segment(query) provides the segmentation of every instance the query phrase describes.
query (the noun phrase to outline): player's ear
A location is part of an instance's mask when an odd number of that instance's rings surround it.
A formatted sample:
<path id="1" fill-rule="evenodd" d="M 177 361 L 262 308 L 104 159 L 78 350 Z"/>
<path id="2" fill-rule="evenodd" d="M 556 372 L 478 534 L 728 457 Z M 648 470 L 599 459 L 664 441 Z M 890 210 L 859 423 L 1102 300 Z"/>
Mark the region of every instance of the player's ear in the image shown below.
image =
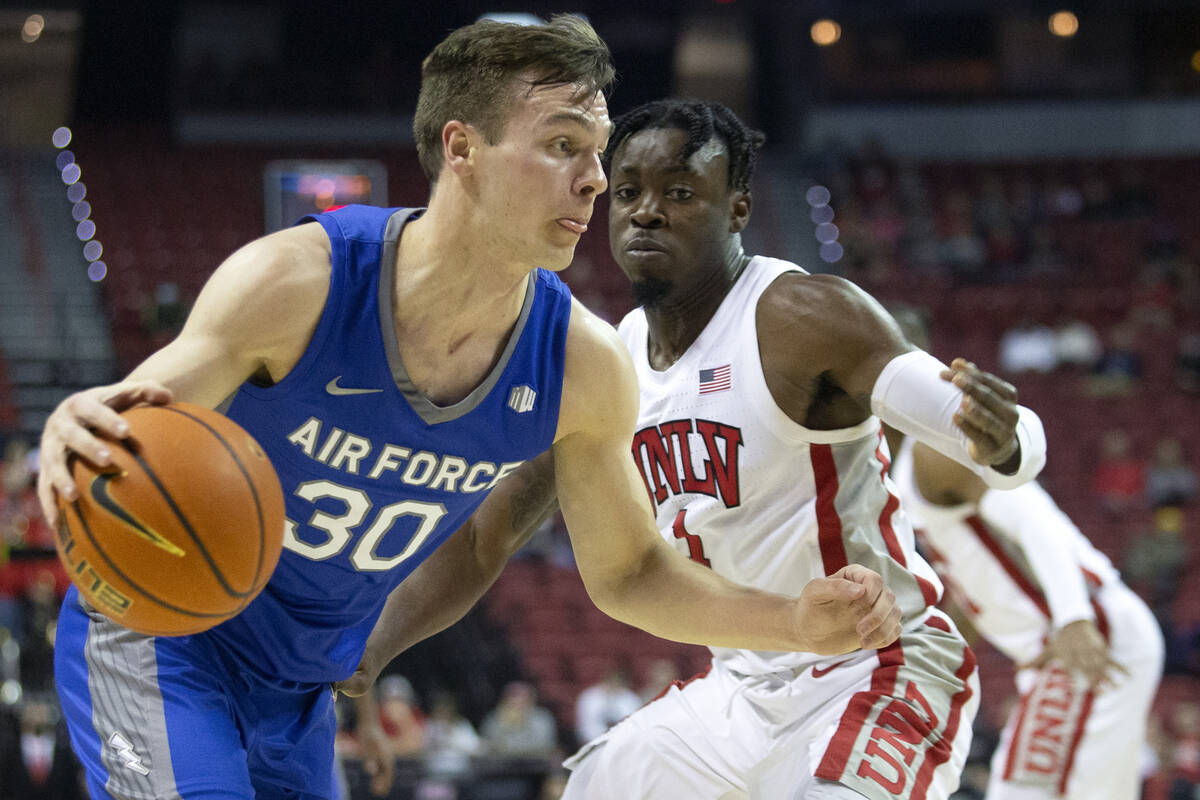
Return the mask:
<path id="1" fill-rule="evenodd" d="M 730 201 L 730 233 L 740 233 L 748 224 L 751 212 L 752 200 L 749 192 L 736 191 L 731 194 Z"/>
<path id="2" fill-rule="evenodd" d="M 451 120 L 444 125 L 442 133 L 443 154 L 446 168 L 461 175 L 473 168 L 478 133 L 471 125 L 458 120 Z"/>

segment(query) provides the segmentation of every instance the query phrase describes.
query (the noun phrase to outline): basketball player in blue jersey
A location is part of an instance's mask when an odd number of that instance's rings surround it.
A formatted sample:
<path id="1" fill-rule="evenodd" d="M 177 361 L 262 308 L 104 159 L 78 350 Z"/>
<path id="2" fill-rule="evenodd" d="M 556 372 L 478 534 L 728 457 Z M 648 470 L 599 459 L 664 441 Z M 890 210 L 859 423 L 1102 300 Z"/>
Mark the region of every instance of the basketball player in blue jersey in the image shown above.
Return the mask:
<path id="1" fill-rule="evenodd" d="M 62 704 L 94 798 L 233 800 L 330 797 L 334 730 L 332 683 L 352 676 L 389 593 L 458 529 L 469 550 L 476 532 L 465 522 L 499 481 L 551 447 L 558 495 L 588 592 L 606 613 L 667 638 L 727 646 L 837 653 L 887 644 L 900 633 L 894 599 L 876 573 L 853 566 L 782 595 L 742 588 L 677 555 L 658 536 L 628 450 L 637 408 L 637 392 L 628 357 L 612 329 L 581 307 L 552 272 L 567 266 L 606 181 L 600 162 L 610 131 L 604 92 L 613 75 L 607 48 L 585 22 L 562 16 L 545 26 L 523 27 L 485 21 L 454 31 L 427 57 L 414 124 L 419 156 L 433 187 L 427 210 L 345 207 L 246 245 L 220 265 L 203 290 L 181 334 L 120 383 L 74 394 L 54 411 L 43 430 L 39 498 L 53 523 L 57 496 L 68 502 L 78 495 L 66 468 L 69 453 L 106 466 L 111 455 L 92 431 L 128 435 L 117 412 L 138 403 L 183 400 L 222 409 L 251 432 L 273 460 L 288 506 L 284 554 L 265 591 L 239 616 L 200 635 L 151 638 L 123 629 L 69 593 L 60 616 L 55 673 Z M 480 517 L 515 526 L 521 487 L 480 509 Z M 454 595 L 453 580 L 434 593 Z"/>

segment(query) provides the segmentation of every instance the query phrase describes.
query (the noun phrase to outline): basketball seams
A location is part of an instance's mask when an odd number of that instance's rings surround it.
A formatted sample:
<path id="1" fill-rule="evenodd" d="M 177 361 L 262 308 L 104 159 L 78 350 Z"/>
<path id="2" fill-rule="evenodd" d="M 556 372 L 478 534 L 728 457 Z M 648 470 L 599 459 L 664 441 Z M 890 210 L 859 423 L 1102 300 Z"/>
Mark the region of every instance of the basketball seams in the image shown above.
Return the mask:
<path id="1" fill-rule="evenodd" d="M 265 547 L 265 525 L 263 517 L 262 507 L 255 483 L 238 454 L 220 433 L 206 422 L 198 417 L 177 407 L 163 406 L 161 409 L 187 417 L 200 425 L 213 435 L 229 454 L 242 475 L 254 501 L 259 527 L 258 533 L 259 541 L 256 567 L 249 592 L 235 595 L 246 599 L 238 609 L 244 608 L 250 599 L 247 595 L 253 596 L 261 576 Z"/>
<path id="2" fill-rule="evenodd" d="M 158 491 L 194 543 L 209 566 L 214 576 L 229 596 L 240 599 L 245 597 L 252 592 L 239 592 L 232 587 L 187 518 L 149 464 L 141 456 L 126 445 L 126 450 L 131 454 Z"/>
<path id="3" fill-rule="evenodd" d="M 91 544 L 94 550 L 126 585 L 140 594 L 147 599 L 175 612 L 189 617 L 209 619 L 224 619 L 231 615 L 227 612 L 217 613 L 207 613 L 188 610 L 177 606 L 147 591 L 134 581 L 118 566 L 101 546 L 91 529 L 83 513 L 78 500 L 72 502 L 72 507 L 88 540 Z"/>

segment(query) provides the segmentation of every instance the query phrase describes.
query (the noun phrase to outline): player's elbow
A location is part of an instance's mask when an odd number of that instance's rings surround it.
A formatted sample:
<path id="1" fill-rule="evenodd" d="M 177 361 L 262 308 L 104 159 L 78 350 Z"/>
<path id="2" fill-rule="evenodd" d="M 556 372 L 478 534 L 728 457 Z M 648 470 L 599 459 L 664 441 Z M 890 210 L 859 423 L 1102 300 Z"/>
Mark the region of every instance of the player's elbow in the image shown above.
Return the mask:
<path id="1" fill-rule="evenodd" d="M 607 558 L 602 561 L 583 559 L 578 560 L 580 574 L 587 592 L 592 601 L 599 609 L 615 619 L 631 623 L 636 616 L 640 604 L 639 597 L 644 594 L 648 584 L 657 580 L 655 565 L 665 548 L 658 546 L 658 541 L 652 541 L 618 560 Z"/>

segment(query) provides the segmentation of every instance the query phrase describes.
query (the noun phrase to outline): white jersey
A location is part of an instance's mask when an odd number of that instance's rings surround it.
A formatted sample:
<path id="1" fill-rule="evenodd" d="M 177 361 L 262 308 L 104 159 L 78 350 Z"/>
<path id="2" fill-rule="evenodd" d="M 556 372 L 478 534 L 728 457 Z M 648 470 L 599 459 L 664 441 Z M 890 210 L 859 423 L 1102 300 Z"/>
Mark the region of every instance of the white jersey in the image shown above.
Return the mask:
<path id="1" fill-rule="evenodd" d="M 762 292 L 784 272 L 801 271 L 795 264 L 760 256 L 753 258 L 692 346 L 668 370 L 653 370 L 648 359 L 648 324 L 641 308 L 629 313 L 618 328 L 635 362 L 641 397 L 633 454 L 655 509 L 662 536 L 684 553 L 736 583 L 794 596 L 812 579 L 829 575 L 853 562 L 877 571 L 896 595 L 906 625 L 914 625 L 941 596 L 941 584 L 931 567 L 916 552 L 912 530 L 888 475 L 888 455 L 879 420 L 872 416 L 850 429 L 810 430 L 794 422 L 776 405 L 763 376 L 756 330 L 756 308 Z M 713 648 L 714 655 L 738 674 L 764 674 L 818 663 L 823 657 L 810 653 L 779 653 Z"/>
<path id="2" fill-rule="evenodd" d="M 1106 623 L 1093 599 L 1102 588 L 1120 581 L 1109 559 L 1096 549 L 1035 482 L 1010 492 L 988 490 L 981 505 L 937 506 L 924 499 L 916 485 L 912 460 L 912 440 L 906 438 L 897 455 L 893 476 L 903 504 L 934 567 L 979 633 L 1017 664 L 1027 664 L 1037 657 L 1051 631 L 1074 619 L 1095 617 L 1102 631 Z M 1013 523 L 1019 513 L 1004 513 L 1005 503 L 1040 503 L 1039 515 L 1061 541 L 1052 542 L 1044 538 L 1038 546 L 1060 548 L 1060 557 L 1040 559 L 1023 545 Z M 1075 563 L 1079 571 L 1074 581 L 1062 580 L 1061 563 Z M 1074 598 L 1069 595 L 1073 584 L 1077 588 Z M 1056 580 L 1046 580 L 1047 575 L 1056 573 Z"/>

